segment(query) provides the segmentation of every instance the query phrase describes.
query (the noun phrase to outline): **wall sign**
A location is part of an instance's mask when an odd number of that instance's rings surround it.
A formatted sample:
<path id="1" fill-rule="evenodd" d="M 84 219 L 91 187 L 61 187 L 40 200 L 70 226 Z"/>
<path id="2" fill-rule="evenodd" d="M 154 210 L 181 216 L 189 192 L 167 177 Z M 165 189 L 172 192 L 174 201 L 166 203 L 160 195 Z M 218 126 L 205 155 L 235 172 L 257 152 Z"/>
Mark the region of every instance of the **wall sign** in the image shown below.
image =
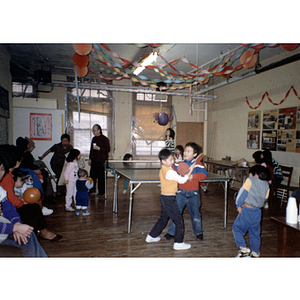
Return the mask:
<path id="1" fill-rule="evenodd" d="M 52 140 L 52 114 L 34 113 L 30 113 L 30 139 L 35 140 Z"/>

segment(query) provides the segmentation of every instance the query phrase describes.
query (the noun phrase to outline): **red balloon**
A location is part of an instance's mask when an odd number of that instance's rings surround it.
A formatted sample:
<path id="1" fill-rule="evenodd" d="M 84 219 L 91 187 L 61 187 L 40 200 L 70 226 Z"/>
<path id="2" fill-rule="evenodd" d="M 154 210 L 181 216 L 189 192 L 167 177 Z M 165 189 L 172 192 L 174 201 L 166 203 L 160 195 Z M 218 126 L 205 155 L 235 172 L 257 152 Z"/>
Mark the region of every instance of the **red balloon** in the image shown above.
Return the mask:
<path id="1" fill-rule="evenodd" d="M 251 68 L 256 64 L 257 60 L 257 55 L 252 52 L 251 50 L 247 50 L 241 55 L 240 59 L 240 63 L 244 65 L 242 66 L 246 68 Z"/>
<path id="2" fill-rule="evenodd" d="M 280 45 L 283 49 L 287 51 L 291 51 L 297 48 L 299 44 L 287 43 L 283 44 L 280 44 Z"/>
<path id="3" fill-rule="evenodd" d="M 26 189 L 24 193 L 23 194 L 23 198 L 26 203 L 32 204 L 38 202 L 41 198 L 41 193 L 39 189 L 34 187 L 33 187 Z"/>
<path id="4" fill-rule="evenodd" d="M 93 184 L 93 179 L 89 177 L 86 177 L 86 180 L 88 180 L 90 184 Z"/>
<path id="5" fill-rule="evenodd" d="M 74 50 L 80 55 L 87 55 L 92 51 L 93 45 L 90 43 L 74 43 L 73 46 Z"/>
<path id="6" fill-rule="evenodd" d="M 77 67 L 84 67 L 88 65 L 89 61 L 89 57 L 86 55 L 79 55 L 79 54 L 75 52 L 72 58 L 72 59 L 74 63 Z"/>

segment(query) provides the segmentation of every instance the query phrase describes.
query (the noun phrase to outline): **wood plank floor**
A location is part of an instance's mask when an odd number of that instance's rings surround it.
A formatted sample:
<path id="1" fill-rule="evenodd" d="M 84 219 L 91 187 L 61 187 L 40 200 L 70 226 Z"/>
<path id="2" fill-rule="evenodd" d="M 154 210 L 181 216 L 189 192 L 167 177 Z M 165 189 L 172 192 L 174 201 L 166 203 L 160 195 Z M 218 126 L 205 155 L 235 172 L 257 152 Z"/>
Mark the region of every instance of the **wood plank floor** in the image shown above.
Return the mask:
<path id="1" fill-rule="evenodd" d="M 204 240 L 200 242 L 195 240 L 192 230 L 191 223 L 187 209 L 183 213 L 185 228 L 185 242 L 191 243 L 192 249 L 185 251 L 173 251 L 172 246 L 172 241 L 161 240 L 159 243 L 147 244 L 145 238 L 160 215 L 160 188 L 155 184 L 147 184 L 141 185 L 134 195 L 132 224 L 130 234 L 127 233 L 128 215 L 128 205 L 129 195 L 122 195 L 122 187 L 123 181 L 119 179 L 118 198 L 118 214 L 112 213 L 113 185 L 113 178 L 108 178 L 107 199 L 91 194 L 89 208 L 91 216 L 77 216 L 72 212 L 64 211 L 64 197 L 60 196 L 52 203 L 45 205 L 54 210 L 54 214 L 46 217 L 49 230 L 60 234 L 64 237 L 60 241 L 53 243 L 42 240 L 40 242 L 50 258 L 85 257 L 141 257 L 145 258 L 156 257 L 185 258 L 189 257 L 198 258 L 212 258 L 219 257 L 230 258 L 236 256 L 237 251 L 232 232 L 232 226 L 237 214 L 234 203 L 233 191 L 229 189 L 228 198 L 228 214 L 227 229 L 223 228 L 224 216 L 224 194 L 222 186 L 210 183 L 208 187 L 209 192 L 205 195 L 201 190 L 201 207 L 204 235 Z M 261 257 L 277 257 L 277 229 L 275 224 L 270 220 L 270 216 L 285 216 L 285 209 L 270 209 L 263 209 Z M 166 227 L 163 234 L 167 232 Z"/>

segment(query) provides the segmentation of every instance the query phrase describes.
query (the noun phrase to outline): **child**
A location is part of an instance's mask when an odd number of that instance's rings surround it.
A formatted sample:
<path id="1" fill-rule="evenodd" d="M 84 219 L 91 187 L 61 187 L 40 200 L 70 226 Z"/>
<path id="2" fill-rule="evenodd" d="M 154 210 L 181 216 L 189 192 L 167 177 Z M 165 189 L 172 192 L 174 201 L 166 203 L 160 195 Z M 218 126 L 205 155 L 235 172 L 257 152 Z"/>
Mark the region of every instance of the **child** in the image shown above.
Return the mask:
<path id="1" fill-rule="evenodd" d="M 174 145 L 175 133 L 173 129 L 172 128 L 168 128 L 166 131 L 165 136 L 165 149 L 167 149 L 171 151 L 173 154 L 175 150 L 174 148 Z"/>
<path id="2" fill-rule="evenodd" d="M 146 243 L 157 242 L 161 239 L 159 236 L 170 218 L 174 222 L 175 226 L 175 235 L 173 249 L 176 250 L 186 250 L 192 246 L 183 242 L 184 233 L 183 222 L 182 218 L 181 213 L 176 202 L 177 182 L 182 184 L 186 182 L 189 178 L 191 171 L 185 176 L 181 176 L 176 172 L 172 168 L 174 161 L 174 157 L 171 151 L 167 149 L 162 149 L 159 153 L 159 158 L 162 164 L 159 174 L 161 185 L 161 215 L 160 217 L 146 238 Z"/>
<path id="3" fill-rule="evenodd" d="M 259 257 L 260 253 L 260 236 L 261 208 L 268 197 L 269 193 L 269 188 L 268 181 L 270 177 L 270 173 L 268 169 L 262 166 L 257 165 L 250 168 L 248 177 L 239 191 L 236 200 L 236 206 L 239 213 L 234 223 L 232 228 L 236 244 L 239 249 L 237 257 Z M 250 244 L 252 251 L 248 248 L 244 237 L 248 230 L 249 234 Z"/>
<path id="4" fill-rule="evenodd" d="M 82 215 L 85 216 L 90 215 L 90 213 L 86 211 L 89 203 L 89 195 L 88 190 L 92 188 L 93 186 L 93 182 L 90 182 L 87 178 L 88 174 L 86 170 L 84 169 L 79 169 L 78 172 L 78 177 L 79 177 L 76 182 L 76 188 L 77 190 L 75 199 L 76 201 L 76 215 L 79 215 L 81 208 L 83 212 Z"/>
<path id="5" fill-rule="evenodd" d="M 123 161 L 128 162 L 132 161 L 133 157 L 131 154 L 128 153 L 124 155 L 123 160 Z M 127 192 L 128 184 L 128 180 L 124 179 L 123 191 L 123 195 L 125 195 Z"/>
<path id="6" fill-rule="evenodd" d="M 183 184 L 179 182 L 178 191 L 176 197 L 176 201 L 178 205 L 180 212 L 182 213 L 185 206 L 187 206 L 190 216 L 192 224 L 194 235 L 196 236 L 196 240 L 201 241 L 203 240 L 203 236 L 202 221 L 200 211 L 199 181 L 203 180 L 207 178 L 207 172 L 204 167 L 202 163 L 196 164 L 191 176 L 190 180 Z M 190 142 L 185 145 L 184 154 L 184 163 L 186 163 L 190 166 L 195 163 L 195 158 L 202 152 L 202 148 L 197 144 L 193 142 Z M 170 222 L 168 232 L 164 237 L 165 239 L 169 240 L 174 238 L 175 231 L 174 224 L 171 220 Z M 180 163 L 174 165 L 176 171 Z"/>
<path id="7" fill-rule="evenodd" d="M 71 206 L 72 204 L 72 197 L 73 197 L 75 201 L 76 189 L 76 181 L 78 178 L 78 171 L 79 169 L 77 161 L 80 159 L 80 151 L 76 149 L 72 149 L 66 158 L 67 164 L 64 174 L 64 178 L 65 180 L 64 182 L 66 186 L 66 202 L 65 207 L 66 211 L 72 212 L 76 210 Z"/>
<path id="8" fill-rule="evenodd" d="M 176 163 L 183 160 L 183 155 L 184 149 L 182 145 L 177 145 L 175 149 L 175 163 Z"/>

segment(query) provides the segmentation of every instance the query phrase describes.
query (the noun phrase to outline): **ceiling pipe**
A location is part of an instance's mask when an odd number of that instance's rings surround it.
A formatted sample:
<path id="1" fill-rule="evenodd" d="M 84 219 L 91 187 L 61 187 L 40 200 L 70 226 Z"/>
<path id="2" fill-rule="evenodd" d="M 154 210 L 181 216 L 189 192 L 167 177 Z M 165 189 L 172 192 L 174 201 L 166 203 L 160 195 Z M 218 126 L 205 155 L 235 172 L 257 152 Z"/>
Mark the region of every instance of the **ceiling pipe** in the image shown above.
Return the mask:
<path id="1" fill-rule="evenodd" d="M 196 96 L 199 94 L 203 94 L 207 92 L 224 86 L 229 84 L 249 77 L 254 75 L 259 74 L 284 65 L 300 60 L 300 53 L 295 55 L 294 55 L 276 62 L 260 68 L 257 68 L 253 71 L 251 71 L 240 76 L 232 78 L 228 78 L 227 80 L 215 85 L 199 91 L 193 94 L 192 96 Z"/>

